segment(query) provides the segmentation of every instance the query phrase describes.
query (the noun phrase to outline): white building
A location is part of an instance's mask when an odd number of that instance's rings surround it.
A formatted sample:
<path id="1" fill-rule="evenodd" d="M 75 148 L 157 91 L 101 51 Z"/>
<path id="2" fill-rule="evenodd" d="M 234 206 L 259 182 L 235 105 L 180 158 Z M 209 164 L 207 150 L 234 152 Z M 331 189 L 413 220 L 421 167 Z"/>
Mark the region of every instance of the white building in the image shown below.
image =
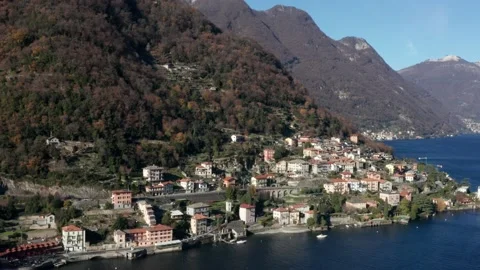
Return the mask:
<path id="1" fill-rule="evenodd" d="M 394 206 L 398 205 L 400 201 L 400 194 L 397 192 L 380 192 L 379 197 L 388 204 Z"/>
<path id="2" fill-rule="evenodd" d="M 415 181 L 415 179 L 416 175 L 414 171 L 409 171 L 405 173 L 405 180 L 409 182 L 411 182 Z"/>
<path id="3" fill-rule="evenodd" d="M 193 216 L 192 217 L 190 221 L 191 228 L 190 229 L 192 234 L 195 235 L 200 235 L 204 234 L 208 232 L 208 217 L 205 216 L 201 214 L 197 214 Z"/>
<path id="4" fill-rule="evenodd" d="M 194 191 L 194 182 L 189 178 L 186 178 L 179 180 L 179 183 L 182 188 L 187 192 L 185 193 L 193 193 Z"/>
<path id="5" fill-rule="evenodd" d="M 290 172 L 302 175 L 308 174 L 310 165 L 309 163 L 303 160 L 298 159 L 296 160 L 292 160 L 287 162 L 287 172 Z"/>
<path id="6" fill-rule="evenodd" d="M 52 214 L 48 214 L 46 215 L 39 215 L 25 216 L 21 216 L 18 218 L 19 224 L 21 227 L 25 227 L 31 230 L 52 229 L 56 229 L 55 216 Z"/>
<path id="7" fill-rule="evenodd" d="M 156 220 L 152 206 L 145 201 L 140 201 L 137 203 L 138 207 L 144 218 L 145 223 L 149 226 L 153 226 L 156 225 Z"/>
<path id="8" fill-rule="evenodd" d="M 295 225 L 300 224 L 300 212 L 295 210 L 291 210 L 286 208 L 278 208 L 274 210 L 273 211 L 273 219 L 281 225 L 288 225 L 293 224 Z"/>
<path id="9" fill-rule="evenodd" d="M 187 211 L 187 215 L 193 216 L 199 214 L 209 217 L 210 205 L 203 203 L 196 203 L 194 204 L 188 205 L 186 209 Z"/>
<path id="10" fill-rule="evenodd" d="M 255 223 L 256 218 L 255 207 L 254 205 L 245 204 L 241 204 L 240 207 L 239 212 L 239 216 L 241 220 L 245 222 L 246 225 Z"/>
<path id="11" fill-rule="evenodd" d="M 195 171 L 195 175 L 205 178 L 210 178 L 212 177 L 213 167 L 213 163 L 211 162 L 202 162 L 200 165 L 196 166 Z"/>
<path id="12" fill-rule="evenodd" d="M 50 138 L 46 139 L 46 145 L 51 145 L 55 146 L 59 144 L 60 144 L 60 140 L 58 138 L 54 137 L 48 137 Z"/>
<path id="13" fill-rule="evenodd" d="M 201 180 L 198 180 L 194 182 L 194 188 L 195 192 L 208 192 L 209 190 L 208 182 L 207 184 L 206 182 Z"/>
<path id="14" fill-rule="evenodd" d="M 276 163 L 274 170 L 275 173 L 281 174 L 285 174 L 287 171 L 287 162 L 285 161 L 280 161 Z"/>
<path id="15" fill-rule="evenodd" d="M 155 182 L 162 181 L 163 179 L 163 172 L 164 168 L 156 166 L 157 165 L 153 165 L 143 168 L 143 178 L 146 179 L 147 182 Z"/>
<path id="16" fill-rule="evenodd" d="M 85 251 L 86 247 L 85 236 L 85 230 L 73 225 L 67 225 L 69 226 L 62 227 L 62 243 L 64 247 L 64 250 L 68 252 L 80 252 Z"/>
<path id="17" fill-rule="evenodd" d="M 231 136 L 231 139 L 233 143 L 239 142 L 243 142 L 245 140 L 244 136 L 236 134 L 235 134 Z"/>

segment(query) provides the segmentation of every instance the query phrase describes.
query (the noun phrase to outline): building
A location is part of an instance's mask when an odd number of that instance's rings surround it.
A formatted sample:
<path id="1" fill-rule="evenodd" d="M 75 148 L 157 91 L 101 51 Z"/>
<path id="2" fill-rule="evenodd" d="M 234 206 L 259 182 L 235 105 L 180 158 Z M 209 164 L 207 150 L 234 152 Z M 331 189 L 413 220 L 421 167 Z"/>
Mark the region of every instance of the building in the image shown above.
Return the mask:
<path id="1" fill-rule="evenodd" d="M 113 190 L 111 196 L 111 202 L 113 205 L 115 210 L 116 209 L 131 208 L 132 206 L 132 192 L 127 190 Z"/>
<path id="2" fill-rule="evenodd" d="M 311 218 L 315 219 L 315 212 L 314 210 L 310 210 L 304 213 L 304 219 L 303 223 L 307 223 L 308 219 Z"/>
<path id="3" fill-rule="evenodd" d="M 390 163 L 391 164 L 387 164 L 385 167 L 389 175 L 393 175 L 395 172 L 395 165 Z"/>
<path id="4" fill-rule="evenodd" d="M 156 166 L 157 165 L 153 165 L 143 168 L 143 178 L 148 182 L 159 182 L 163 180 L 163 174 L 164 168 Z"/>
<path id="5" fill-rule="evenodd" d="M 305 175 L 309 173 L 309 170 L 310 164 L 304 160 L 296 159 L 297 160 L 292 160 L 287 162 L 287 172 L 296 173 L 296 174 Z"/>
<path id="6" fill-rule="evenodd" d="M 152 206 L 145 201 L 141 201 L 137 203 L 137 205 L 139 210 L 142 214 L 145 222 L 148 226 L 153 226 L 157 224 L 156 221 L 156 220 Z"/>
<path id="7" fill-rule="evenodd" d="M 267 187 L 271 185 L 274 181 L 275 175 L 273 174 L 264 174 L 262 175 L 258 175 L 251 178 L 251 185 L 255 186 L 256 187 Z"/>
<path id="8" fill-rule="evenodd" d="M 376 172 L 373 172 L 369 171 L 371 172 L 367 172 L 367 178 L 371 179 L 375 179 L 378 180 L 382 179 L 382 175 Z"/>
<path id="9" fill-rule="evenodd" d="M 312 148 L 304 148 L 303 151 L 303 156 L 304 158 L 309 157 L 314 157 L 319 156 L 322 151 L 320 149 Z"/>
<path id="10" fill-rule="evenodd" d="M 241 204 L 239 210 L 239 214 L 240 220 L 244 221 L 246 225 L 255 223 L 256 218 L 255 207 L 254 205 L 245 204 Z"/>
<path id="11" fill-rule="evenodd" d="M 377 192 L 379 189 L 379 180 L 375 179 L 365 178 L 360 181 L 361 185 L 364 185 L 367 189 L 368 191 Z"/>
<path id="12" fill-rule="evenodd" d="M 202 180 L 198 180 L 194 182 L 194 191 L 197 192 L 208 192 L 209 190 L 209 188 L 208 183 Z"/>
<path id="13" fill-rule="evenodd" d="M 68 252 L 81 252 L 85 251 L 86 247 L 86 245 L 85 230 L 74 225 L 67 225 L 69 226 L 62 227 L 62 243 L 64 247 L 64 250 Z"/>
<path id="14" fill-rule="evenodd" d="M 50 137 L 47 139 L 46 140 L 46 145 L 49 145 L 56 146 L 60 144 L 60 140 L 58 138 L 54 137 L 50 136 L 52 137 Z"/>
<path id="15" fill-rule="evenodd" d="M 234 187 L 236 185 L 236 181 L 234 177 L 225 177 L 223 180 L 223 184 L 225 188 L 232 187 Z"/>
<path id="16" fill-rule="evenodd" d="M 180 185 L 185 191 L 187 193 L 193 193 L 195 189 L 194 186 L 194 182 L 189 178 L 185 178 L 178 181 Z"/>
<path id="17" fill-rule="evenodd" d="M 325 183 L 323 186 L 327 194 L 328 193 L 340 193 L 342 194 L 349 193 L 349 181 L 344 179 L 331 179 L 329 183 Z"/>
<path id="18" fill-rule="evenodd" d="M 388 204 L 393 206 L 397 206 L 399 204 L 400 200 L 400 194 L 397 192 L 380 192 L 379 197 Z"/>
<path id="19" fill-rule="evenodd" d="M 391 192 L 393 187 L 393 184 L 391 182 L 384 180 L 379 180 L 379 189 L 382 191 L 387 192 Z"/>
<path id="20" fill-rule="evenodd" d="M 350 141 L 355 144 L 358 144 L 359 140 L 359 136 L 355 134 L 350 136 Z"/>
<path id="21" fill-rule="evenodd" d="M 264 162 L 270 162 L 274 161 L 274 158 L 275 150 L 270 148 L 266 148 L 265 150 L 264 148 L 263 154 L 264 158 Z"/>
<path id="22" fill-rule="evenodd" d="M 348 171 L 344 171 L 346 172 L 343 172 L 340 174 L 342 179 L 348 180 L 351 179 L 352 175 L 352 173 Z"/>
<path id="23" fill-rule="evenodd" d="M 153 246 L 158 243 L 169 242 L 173 240 L 173 230 L 171 227 L 160 224 L 144 228 L 138 228 L 121 231 L 122 230 L 118 230 L 114 232 L 114 240 L 117 245 L 121 247 L 142 247 Z"/>
<path id="24" fill-rule="evenodd" d="M 233 135 L 231 135 L 231 141 L 234 143 L 241 142 L 245 141 L 245 137 L 241 135 L 235 134 Z"/>
<path id="25" fill-rule="evenodd" d="M 367 209 L 371 207 L 377 207 L 377 202 L 373 200 L 364 198 L 362 197 L 354 197 L 348 200 L 347 200 L 345 204 L 346 208 L 352 209 L 356 209 L 360 210 L 363 209 Z"/>
<path id="26" fill-rule="evenodd" d="M 414 171 L 409 171 L 405 173 L 405 180 L 409 182 L 411 182 L 415 181 L 416 175 Z"/>
<path id="27" fill-rule="evenodd" d="M 362 192 L 366 192 L 366 188 L 362 187 L 359 180 L 353 179 L 346 179 L 348 182 L 349 187 L 350 191 L 355 192 L 355 191 Z"/>
<path id="28" fill-rule="evenodd" d="M 402 190 L 400 193 L 400 198 L 403 199 L 407 199 L 405 200 L 411 201 L 412 199 L 412 194 L 411 192 L 406 190 Z"/>
<path id="29" fill-rule="evenodd" d="M 45 214 L 47 215 L 42 215 L 22 216 L 18 217 L 18 219 L 20 227 L 25 228 L 29 230 L 53 229 L 56 229 L 55 216 L 52 214 Z"/>
<path id="30" fill-rule="evenodd" d="M 278 162 L 275 165 L 274 172 L 280 174 L 285 174 L 287 171 L 287 162 L 283 160 Z"/>
<path id="31" fill-rule="evenodd" d="M 200 235 L 204 234 L 208 232 L 208 217 L 205 216 L 201 214 L 194 214 L 196 215 L 192 216 L 190 223 L 191 227 L 191 233 L 194 235 Z"/>
<path id="32" fill-rule="evenodd" d="M 153 196 L 156 196 L 165 194 L 169 194 L 173 193 L 173 183 L 169 181 L 167 182 L 160 183 L 145 187 L 146 192 Z"/>
<path id="33" fill-rule="evenodd" d="M 285 144 L 290 147 L 296 147 L 297 145 L 297 140 L 293 138 L 289 138 L 285 139 Z"/>
<path id="34" fill-rule="evenodd" d="M 213 174 L 213 163 L 211 162 L 202 162 L 200 165 L 196 166 L 195 171 L 195 175 L 200 177 L 207 178 L 211 178 Z"/>
<path id="35" fill-rule="evenodd" d="M 300 212 L 295 210 L 291 210 L 287 208 L 278 208 L 273 210 L 273 219 L 278 223 L 281 225 L 288 225 L 292 224 L 293 225 L 300 224 Z"/>
<path id="36" fill-rule="evenodd" d="M 246 230 L 244 222 L 240 220 L 236 220 L 228 223 L 226 227 L 227 231 L 231 234 L 232 238 L 237 239 L 245 238 L 246 236 Z"/>
<path id="37" fill-rule="evenodd" d="M 172 220 L 180 220 L 182 219 L 184 215 L 183 214 L 180 210 L 173 210 L 170 212 L 170 216 Z"/>
<path id="38" fill-rule="evenodd" d="M 199 202 L 201 203 L 197 203 L 189 205 L 188 205 L 186 209 L 187 211 L 187 215 L 193 216 L 199 214 L 203 215 L 208 217 L 209 215 L 210 209 L 210 205 L 203 203 Z"/>

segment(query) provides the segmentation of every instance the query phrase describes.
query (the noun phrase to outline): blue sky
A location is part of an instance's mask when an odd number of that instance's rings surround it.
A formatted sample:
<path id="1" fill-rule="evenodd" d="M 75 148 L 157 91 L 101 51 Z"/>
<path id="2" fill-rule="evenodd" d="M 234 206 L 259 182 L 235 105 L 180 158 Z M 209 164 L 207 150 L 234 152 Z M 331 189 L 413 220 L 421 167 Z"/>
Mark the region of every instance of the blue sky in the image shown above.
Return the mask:
<path id="1" fill-rule="evenodd" d="M 365 38 L 394 69 L 398 70 L 431 58 L 439 58 L 449 55 L 457 55 L 468 61 L 475 62 L 480 61 L 480 1 L 476 0 L 347 0 L 245 0 L 251 7 L 258 10 L 268 9 L 278 4 L 292 6 L 305 10 L 310 14 L 322 31 L 332 38 L 337 40 L 347 36 L 355 36 Z"/>

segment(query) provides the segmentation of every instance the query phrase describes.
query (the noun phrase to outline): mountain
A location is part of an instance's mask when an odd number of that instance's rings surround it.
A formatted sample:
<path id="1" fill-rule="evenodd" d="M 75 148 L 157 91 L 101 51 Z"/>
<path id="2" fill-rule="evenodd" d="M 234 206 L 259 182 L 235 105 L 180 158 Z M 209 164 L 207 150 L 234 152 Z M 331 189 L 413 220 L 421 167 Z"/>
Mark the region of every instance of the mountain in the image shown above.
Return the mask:
<path id="1" fill-rule="evenodd" d="M 399 73 L 406 79 L 416 84 L 425 89 L 438 99 L 450 110 L 461 117 L 480 121 L 480 106 L 478 106 L 480 99 L 480 64 L 468 62 L 460 57 L 451 55 L 438 59 L 431 59 L 407 68 L 400 70 Z"/>
<path id="2" fill-rule="evenodd" d="M 349 37 L 336 41 L 324 34 L 307 13 L 294 7 L 276 6 L 266 11 L 257 11 L 252 9 L 242 0 L 196 0 L 191 4 L 203 13 L 222 30 L 231 32 L 237 35 L 253 39 L 266 49 L 275 54 L 292 73 L 294 77 L 305 86 L 318 104 L 346 117 L 363 128 L 377 130 L 387 129 L 399 131 L 413 129 L 419 134 L 425 134 L 445 131 L 450 132 L 461 127 L 459 120 L 451 116 L 438 100 L 427 92 L 406 81 L 384 61 L 370 44 L 362 38 Z"/>
<path id="3" fill-rule="evenodd" d="M 29 175 L 61 179 L 65 175 L 55 175 L 51 168 L 52 163 L 76 161 L 62 157 L 56 148 L 46 147 L 45 140 L 50 134 L 65 140 L 94 142 L 100 164 L 115 173 L 121 170 L 138 170 L 141 166 L 154 163 L 170 167 L 181 165 L 187 156 L 198 154 L 217 155 L 228 138 L 224 130 L 246 134 L 254 133 L 274 136 L 299 131 L 328 136 L 346 134 L 349 130 L 339 119 L 315 105 L 305 89 L 293 80 L 277 59 L 254 42 L 224 34 L 200 13 L 184 3 L 174 0 L 155 0 L 122 1 L 94 0 L 78 1 L 29 0 L 25 1 L 6 1 L 0 5 L 0 142 L 0 171 L 18 177 Z M 144 140 L 155 142 L 149 145 L 138 143 Z M 70 179 L 79 179 L 77 174 Z"/>

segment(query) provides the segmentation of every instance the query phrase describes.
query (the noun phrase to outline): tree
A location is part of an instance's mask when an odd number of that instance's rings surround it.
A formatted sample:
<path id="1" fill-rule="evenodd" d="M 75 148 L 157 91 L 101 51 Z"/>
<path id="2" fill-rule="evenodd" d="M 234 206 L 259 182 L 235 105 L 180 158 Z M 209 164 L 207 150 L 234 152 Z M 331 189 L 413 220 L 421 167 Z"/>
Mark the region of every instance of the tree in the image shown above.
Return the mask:
<path id="1" fill-rule="evenodd" d="M 410 213 L 410 217 L 412 220 L 416 220 L 418 218 L 418 214 L 419 210 L 418 206 L 414 203 L 415 204 L 412 204 Z"/>
<path id="2" fill-rule="evenodd" d="M 225 196 L 226 200 L 230 200 L 232 201 L 236 200 L 236 193 L 237 193 L 235 188 L 231 186 L 229 186 L 225 191 Z"/>
<path id="3" fill-rule="evenodd" d="M 256 202 L 256 191 L 254 186 L 249 186 L 249 187 L 246 193 L 241 197 L 240 202 L 252 205 Z"/>
<path id="4" fill-rule="evenodd" d="M 114 209 L 114 205 L 110 202 L 106 202 L 104 206 L 104 209 L 109 210 Z"/>
<path id="5" fill-rule="evenodd" d="M 277 162 L 278 161 L 283 158 L 287 156 L 288 156 L 289 152 L 285 147 L 281 146 L 282 147 L 276 147 L 275 149 L 274 158 Z"/>
<path id="6" fill-rule="evenodd" d="M 388 219 L 390 215 L 390 207 L 388 203 L 385 203 L 384 205 L 384 209 L 383 213 L 384 219 Z"/>
<path id="7" fill-rule="evenodd" d="M 411 202 L 405 199 L 402 199 L 398 207 L 399 214 L 406 215 L 410 214 L 411 208 Z"/>
<path id="8" fill-rule="evenodd" d="M 70 208 L 68 207 L 72 206 L 72 202 L 69 200 L 67 200 L 63 202 L 64 209 L 65 208 Z M 113 204 L 112 207 L 111 209 L 113 209 Z"/>
<path id="9" fill-rule="evenodd" d="M 311 217 L 307 219 L 307 224 L 308 228 L 313 228 L 316 224 L 316 222 L 314 218 L 312 217 Z"/>
<path id="10" fill-rule="evenodd" d="M 161 222 L 162 224 L 170 226 L 172 223 L 173 222 L 171 218 L 170 211 L 166 211 L 168 212 L 164 212 L 164 214 L 163 214 Z"/>
<path id="11" fill-rule="evenodd" d="M 128 228 L 128 219 L 124 217 L 120 216 L 119 217 L 118 216 L 112 226 L 112 229 L 115 230 L 123 230 Z"/>

